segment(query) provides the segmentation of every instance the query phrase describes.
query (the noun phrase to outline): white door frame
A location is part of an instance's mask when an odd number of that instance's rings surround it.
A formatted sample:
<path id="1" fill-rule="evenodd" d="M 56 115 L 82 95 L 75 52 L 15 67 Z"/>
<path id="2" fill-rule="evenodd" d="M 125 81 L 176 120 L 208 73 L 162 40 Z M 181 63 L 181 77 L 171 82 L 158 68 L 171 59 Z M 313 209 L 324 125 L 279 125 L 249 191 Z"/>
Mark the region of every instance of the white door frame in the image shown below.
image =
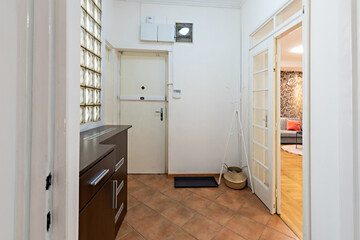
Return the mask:
<path id="1" fill-rule="evenodd" d="M 16 109 L 17 107 L 17 140 L 16 144 L 18 151 L 16 158 L 16 196 L 15 239 L 78 239 L 79 157 L 79 133 L 80 129 L 79 120 L 79 74 L 80 62 L 79 58 L 80 34 L 80 28 L 73 22 L 80 22 L 80 7 L 79 2 L 71 0 L 56 1 L 34 0 L 18 0 L 18 53 L 19 59 L 17 84 L 18 82 Z M 45 191 L 45 178 L 50 171 L 53 177 L 51 191 Z M 50 232 L 46 232 L 46 215 L 48 210 L 52 212 Z"/>
<path id="2" fill-rule="evenodd" d="M 277 38 L 286 31 L 300 23 L 303 25 L 303 46 L 304 50 L 303 57 L 303 239 L 310 240 L 311 238 L 311 199 L 310 197 L 311 185 L 310 172 L 311 174 L 310 163 L 311 162 L 310 155 L 311 150 L 310 147 L 310 130 L 311 126 L 310 119 L 310 79 L 310 10 L 310 0 L 303 0 L 303 14 L 297 17 L 291 18 L 282 24 L 280 28 L 272 32 L 262 40 L 258 42 L 255 46 L 250 46 L 250 50 L 263 41 L 264 41 L 269 37 Z M 277 13 L 292 1 L 289 1 L 271 16 L 272 19 Z M 279 179 L 276 178 L 277 186 L 279 186 Z M 277 128 L 279 132 L 280 124 L 277 124 Z M 278 159 L 275 164 L 279 165 Z M 249 143 L 251 140 L 249 137 Z"/>
<path id="3" fill-rule="evenodd" d="M 165 83 L 165 174 L 168 174 L 169 170 L 168 154 L 169 128 L 170 105 L 169 102 L 170 91 L 173 85 L 172 80 L 172 52 L 163 50 L 157 50 L 135 49 L 116 49 L 120 54 L 119 58 L 120 64 L 121 62 L 122 52 L 126 52 L 142 54 L 162 54 L 165 58 L 165 78 L 166 76 Z M 113 85 L 117 87 L 115 95 L 117 100 L 114 106 L 114 111 L 119 111 L 119 114 L 114 115 L 117 121 L 117 124 L 120 124 L 120 86 L 121 76 L 120 78 L 121 72 L 121 65 L 121 63 L 119 67 L 114 67 L 115 75 L 118 74 L 118 78 L 114 76 L 114 81 L 119 81 Z M 112 46 L 109 42 L 108 47 Z"/>

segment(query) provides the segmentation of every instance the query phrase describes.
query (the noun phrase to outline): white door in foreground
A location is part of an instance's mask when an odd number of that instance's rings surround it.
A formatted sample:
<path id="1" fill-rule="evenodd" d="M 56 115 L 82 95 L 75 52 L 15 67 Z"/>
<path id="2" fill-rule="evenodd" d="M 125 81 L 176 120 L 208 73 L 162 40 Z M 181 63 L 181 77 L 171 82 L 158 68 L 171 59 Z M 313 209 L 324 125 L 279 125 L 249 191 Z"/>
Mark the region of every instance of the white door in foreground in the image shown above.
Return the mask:
<path id="1" fill-rule="evenodd" d="M 250 83 L 250 101 L 251 105 L 250 124 L 250 153 L 252 165 L 253 181 L 255 193 L 271 211 L 273 214 L 275 211 L 275 182 L 273 148 L 273 106 L 272 102 L 273 96 L 274 63 L 273 54 L 273 38 L 270 38 L 257 46 L 250 51 L 250 56 L 251 60 L 250 69 L 251 76 Z"/>
<path id="2" fill-rule="evenodd" d="M 124 125 L 131 125 L 133 126 L 129 132 L 128 163 L 128 173 L 166 173 L 166 167 L 165 150 L 166 142 L 166 100 L 165 96 L 166 84 L 166 55 L 162 54 L 148 53 L 130 53 L 129 52 L 121 54 L 121 77 L 120 90 L 121 94 L 120 99 L 120 123 Z"/>

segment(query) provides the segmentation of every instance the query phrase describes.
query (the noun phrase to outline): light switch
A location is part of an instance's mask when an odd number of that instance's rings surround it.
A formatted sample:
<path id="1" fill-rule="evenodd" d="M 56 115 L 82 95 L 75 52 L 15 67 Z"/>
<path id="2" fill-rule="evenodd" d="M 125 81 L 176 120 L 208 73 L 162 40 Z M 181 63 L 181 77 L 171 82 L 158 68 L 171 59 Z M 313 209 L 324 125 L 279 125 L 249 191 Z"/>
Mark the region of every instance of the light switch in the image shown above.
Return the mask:
<path id="1" fill-rule="evenodd" d="M 141 24 L 141 40 L 144 41 L 152 41 L 156 42 L 157 40 L 157 25 L 155 24 L 148 24 L 144 23 L 146 24 Z"/>

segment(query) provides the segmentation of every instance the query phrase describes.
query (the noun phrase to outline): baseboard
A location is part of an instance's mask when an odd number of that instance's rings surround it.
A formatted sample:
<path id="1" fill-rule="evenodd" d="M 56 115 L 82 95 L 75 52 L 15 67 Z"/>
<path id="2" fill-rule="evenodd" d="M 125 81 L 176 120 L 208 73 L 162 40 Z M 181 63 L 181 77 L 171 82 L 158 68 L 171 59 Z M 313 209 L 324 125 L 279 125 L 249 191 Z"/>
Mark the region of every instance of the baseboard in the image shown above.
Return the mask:
<path id="1" fill-rule="evenodd" d="M 206 176 L 219 177 L 219 173 L 209 173 L 207 174 L 204 173 L 200 174 L 170 174 L 166 175 L 169 177 L 167 178 L 182 177 L 201 177 Z"/>

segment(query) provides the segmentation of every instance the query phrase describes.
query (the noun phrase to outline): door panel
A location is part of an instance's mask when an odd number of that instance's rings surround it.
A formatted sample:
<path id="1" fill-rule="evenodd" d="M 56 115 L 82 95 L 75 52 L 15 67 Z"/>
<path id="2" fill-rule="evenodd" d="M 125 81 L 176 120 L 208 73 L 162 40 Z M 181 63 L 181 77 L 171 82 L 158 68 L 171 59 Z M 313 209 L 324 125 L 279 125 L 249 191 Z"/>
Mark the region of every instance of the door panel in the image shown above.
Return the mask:
<path id="1" fill-rule="evenodd" d="M 273 101 L 273 41 L 271 37 L 269 40 L 265 41 L 250 51 L 251 61 L 250 70 L 251 68 L 250 90 L 251 94 L 251 111 L 252 111 L 250 123 L 250 146 L 253 176 L 253 181 L 255 193 L 274 214 L 275 209 L 275 196 L 274 161 L 272 146 L 273 126 L 273 109 L 272 105 Z"/>
<path id="2" fill-rule="evenodd" d="M 165 100 L 166 80 L 166 56 L 157 54 L 123 53 L 121 57 L 120 112 L 120 124 L 128 124 L 133 126 L 129 134 L 128 169 L 129 173 L 166 173 L 166 160 L 165 151 L 166 143 L 165 139 L 166 135 L 166 104 Z"/>

